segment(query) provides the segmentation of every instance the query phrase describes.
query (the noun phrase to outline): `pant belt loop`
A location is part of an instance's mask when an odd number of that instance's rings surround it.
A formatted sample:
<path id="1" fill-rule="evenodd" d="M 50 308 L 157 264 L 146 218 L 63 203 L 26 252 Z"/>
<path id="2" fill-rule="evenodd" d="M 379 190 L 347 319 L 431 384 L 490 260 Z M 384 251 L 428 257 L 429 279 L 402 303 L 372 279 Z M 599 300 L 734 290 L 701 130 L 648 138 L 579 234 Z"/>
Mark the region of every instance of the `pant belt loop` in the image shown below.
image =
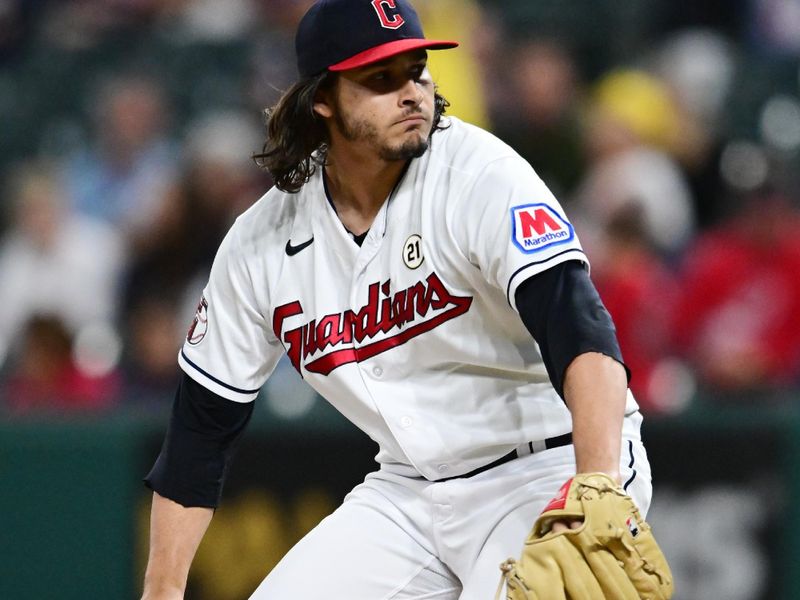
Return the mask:
<path id="1" fill-rule="evenodd" d="M 519 445 L 516 449 L 517 456 L 521 457 L 537 453 L 543 451 L 547 449 L 547 444 L 546 440 L 539 440 L 537 441 L 532 441 Z"/>
<path id="2" fill-rule="evenodd" d="M 532 449 L 532 453 L 536 453 L 541 452 L 547 449 L 546 440 L 539 440 L 535 441 L 528 442 Z"/>
<path id="3" fill-rule="evenodd" d="M 532 453 L 532 447 L 529 442 L 517 446 L 516 451 L 517 457 L 521 457 L 526 456 Z"/>

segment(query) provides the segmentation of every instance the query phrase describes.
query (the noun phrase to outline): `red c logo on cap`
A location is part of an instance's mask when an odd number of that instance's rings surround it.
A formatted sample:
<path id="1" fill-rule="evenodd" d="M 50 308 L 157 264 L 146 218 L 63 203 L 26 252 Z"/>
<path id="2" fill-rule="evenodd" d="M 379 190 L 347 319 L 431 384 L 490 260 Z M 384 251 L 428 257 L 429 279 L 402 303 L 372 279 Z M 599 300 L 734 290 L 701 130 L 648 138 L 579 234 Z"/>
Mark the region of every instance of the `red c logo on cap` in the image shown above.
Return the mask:
<path id="1" fill-rule="evenodd" d="M 393 15 L 391 19 L 387 14 L 384 5 L 391 9 L 396 9 L 396 0 L 372 0 L 371 3 L 379 17 L 382 27 L 389 29 L 397 29 L 403 25 L 405 21 L 401 15 L 397 14 Z"/>

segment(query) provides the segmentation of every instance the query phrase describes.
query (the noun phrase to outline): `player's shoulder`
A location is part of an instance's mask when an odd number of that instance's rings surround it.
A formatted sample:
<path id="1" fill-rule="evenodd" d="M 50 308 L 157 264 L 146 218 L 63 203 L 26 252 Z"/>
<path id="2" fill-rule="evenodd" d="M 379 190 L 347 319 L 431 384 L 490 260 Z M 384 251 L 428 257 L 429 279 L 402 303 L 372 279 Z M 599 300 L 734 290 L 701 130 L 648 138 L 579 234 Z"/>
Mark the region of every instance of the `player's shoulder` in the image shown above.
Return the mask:
<path id="1" fill-rule="evenodd" d="M 431 164 L 456 173 L 467 179 L 491 172 L 502 172 L 509 177 L 522 173 L 533 174 L 533 170 L 529 163 L 504 141 L 488 131 L 454 117 L 444 117 L 441 122 L 443 129 L 435 134 L 432 143 Z"/>
<path id="2" fill-rule="evenodd" d="M 308 196 L 304 191 L 305 187 L 296 193 L 288 193 L 273 187 L 246 210 L 238 216 L 231 228 L 230 234 L 236 241 L 236 245 L 242 253 L 255 257 L 269 256 L 273 246 L 282 246 L 286 241 L 296 219 L 308 207 Z"/>
<path id="3" fill-rule="evenodd" d="M 492 133 L 454 117 L 448 117 L 442 121 L 444 129 L 436 133 L 432 141 L 431 154 L 428 169 L 436 173 L 446 172 L 445 178 L 454 196 L 460 198 L 464 196 L 466 191 L 489 186 L 496 188 L 500 196 L 502 189 L 519 185 L 538 186 L 541 181 L 529 163 L 510 146 Z"/>
<path id="4" fill-rule="evenodd" d="M 456 168 L 475 169 L 490 162 L 507 159 L 511 161 L 524 161 L 513 148 L 495 135 L 484 129 L 461 120 L 456 117 L 443 117 L 441 123 L 442 130 L 435 134 L 433 142 L 433 150 L 437 155 L 438 159 Z"/>

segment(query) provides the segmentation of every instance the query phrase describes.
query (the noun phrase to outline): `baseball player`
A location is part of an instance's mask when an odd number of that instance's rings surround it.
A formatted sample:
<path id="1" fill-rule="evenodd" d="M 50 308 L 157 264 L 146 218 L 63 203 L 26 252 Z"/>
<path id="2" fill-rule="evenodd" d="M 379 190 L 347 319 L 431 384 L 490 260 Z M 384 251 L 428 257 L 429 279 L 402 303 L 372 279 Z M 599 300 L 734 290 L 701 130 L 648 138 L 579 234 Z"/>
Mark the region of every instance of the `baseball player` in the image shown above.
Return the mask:
<path id="1" fill-rule="evenodd" d="M 509 598 L 639 598 L 624 587 L 610 589 L 594 565 L 605 560 L 633 565 L 622 579 L 636 581 L 659 570 L 646 552 L 577 555 L 595 507 L 618 497 L 646 512 L 651 498 L 650 471 L 639 433 L 641 417 L 631 393 L 611 322 L 587 274 L 588 262 L 565 212 L 528 164 L 495 136 L 443 114 L 446 106 L 426 69 L 427 51 L 456 47 L 457 42 L 427 39 L 408 0 L 322 0 L 310 7 L 295 35 L 300 78 L 270 113 L 267 144 L 260 158 L 277 185 L 237 220 L 220 247 L 194 321 L 178 358 L 183 371 L 164 446 L 146 482 L 154 490 L 144 599 L 182 598 L 191 560 L 218 503 L 236 441 L 250 418 L 255 397 L 284 352 L 309 384 L 376 442 L 378 468 L 272 570 L 251 597 L 259 599 L 406 600 L 413 599 L 486 600 L 494 596 L 503 559 L 521 555 L 524 546 L 543 550 L 544 557 L 505 563 Z M 625 521 L 624 552 L 646 526 L 638 513 Z M 572 544 L 565 560 L 552 540 Z"/>

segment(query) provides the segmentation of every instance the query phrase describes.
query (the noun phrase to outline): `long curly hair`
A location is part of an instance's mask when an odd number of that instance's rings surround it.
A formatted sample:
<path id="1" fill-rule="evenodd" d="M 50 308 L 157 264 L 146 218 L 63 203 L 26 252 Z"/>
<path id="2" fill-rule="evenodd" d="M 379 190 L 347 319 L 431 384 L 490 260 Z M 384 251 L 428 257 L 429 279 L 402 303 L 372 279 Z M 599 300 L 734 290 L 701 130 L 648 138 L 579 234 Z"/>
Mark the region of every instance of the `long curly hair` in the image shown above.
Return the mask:
<path id="1" fill-rule="evenodd" d="M 321 74 L 299 81 L 286 91 L 274 106 L 264 111 L 267 137 L 261 152 L 252 156 L 258 166 L 269 172 L 277 188 L 285 192 L 294 193 L 299 191 L 315 172 L 317 168 L 326 164 L 329 137 L 324 119 L 314 111 L 314 102 L 318 92 L 331 89 L 336 81 L 337 74 L 327 71 Z M 449 103 L 435 88 L 433 124 L 431 134 L 445 127 L 439 122 Z"/>

